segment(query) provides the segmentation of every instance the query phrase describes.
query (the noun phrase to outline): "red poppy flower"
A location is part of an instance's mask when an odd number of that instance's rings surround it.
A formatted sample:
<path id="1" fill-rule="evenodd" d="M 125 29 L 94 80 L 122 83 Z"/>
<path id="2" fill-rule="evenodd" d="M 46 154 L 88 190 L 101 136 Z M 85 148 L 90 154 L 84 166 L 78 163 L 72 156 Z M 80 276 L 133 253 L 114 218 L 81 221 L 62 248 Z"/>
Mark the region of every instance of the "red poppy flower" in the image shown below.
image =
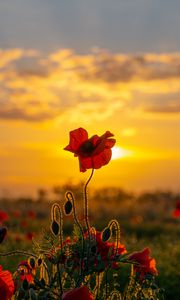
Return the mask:
<path id="1" fill-rule="evenodd" d="M 14 284 L 13 277 L 12 279 L 12 274 L 7 270 L 3 271 L 2 268 L 2 266 L 0 266 L 0 299 L 3 300 L 9 300 L 12 296 L 14 293 L 14 288 L 15 290 Z"/>
<path id="2" fill-rule="evenodd" d="M 22 241 L 22 237 L 18 234 L 16 234 L 14 238 L 16 242 L 21 242 Z"/>
<path id="3" fill-rule="evenodd" d="M 0 211 L 0 223 L 3 223 L 9 220 L 9 215 L 4 211 Z"/>
<path id="4" fill-rule="evenodd" d="M 27 212 L 27 216 L 32 219 L 34 219 L 36 216 L 36 212 L 32 210 L 30 210 Z"/>
<path id="5" fill-rule="evenodd" d="M 172 214 L 173 217 L 178 218 L 180 217 L 180 201 L 179 199 L 176 203 L 176 206 Z"/>
<path id="6" fill-rule="evenodd" d="M 148 248 L 146 248 L 139 252 L 135 252 L 131 254 L 128 258 L 131 261 L 138 263 L 140 265 L 134 265 L 134 271 L 138 273 L 140 273 L 140 278 L 142 278 L 148 273 L 153 275 L 157 275 L 158 273 L 156 267 L 156 263 L 155 259 L 150 257 L 150 249 Z"/>
<path id="7" fill-rule="evenodd" d="M 118 245 L 117 252 L 116 249 L 117 246 L 115 242 L 104 242 L 102 239 L 102 233 L 97 231 L 96 232 L 96 237 L 97 249 L 100 255 L 101 255 L 101 259 L 105 262 L 107 262 L 109 258 L 110 259 L 113 261 L 115 254 L 120 255 L 124 254 L 127 252 L 125 246 L 119 243 Z M 116 265 L 112 264 L 112 267 L 116 267 Z"/>
<path id="8" fill-rule="evenodd" d="M 94 299 L 93 295 L 89 292 L 86 286 L 81 286 L 83 287 L 73 289 L 73 290 L 63 293 L 62 298 L 62 300 L 94 300 Z"/>
<path id="9" fill-rule="evenodd" d="M 27 228 L 29 224 L 28 224 L 27 220 L 23 220 L 20 222 L 20 226 L 24 228 Z"/>
<path id="10" fill-rule="evenodd" d="M 33 232 L 27 232 L 25 235 L 25 239 L 28 241 L 32 241 L 32 240 L 35 235 Z"/>
<path id="11" fill-rule="evenodd" d="M 173 212 L 173 217 L 176 218 L 180 218 L 180 210 L 179 209 L 175 209 Z"/>
<path id="12" fill-rule="evenodd" d="M 74 156 L 77 156 L 79 160 L 80 168 L 80 172 L 84 172 L 88 169 L 98 169 L 107 164 L 108 164 L 111 158 L 112 154 L 111 148 L 113 147 L 116 141 L 117 140 L 110 138 L 114 135 L 111 132 L 107 131 L 101 136 L 95 135 L 90 138 L 88 138 L 88 134 L 86 130 L 82 128 L 78 128 L 70 132 L 70 144 L 63 149 L 74 153 Z"/>
<path id="13" fill-rule="evenodd" d="M 29 264 L 27 261 L 22 261 L 18 266 L 18 271 L 20 275 L 20 280 L 22 281 L 26 280 L 30 283 L 33 283 L 34 282 L 35 268 L 33 269 Z"/>
<path id="14" fill-rule="evenodd" d="M 120 243 L 118 243 L 118 248 L 117 245 L 115 242 L 107 242 L 109 241 L 104 242 L 102 239 L 102 232 L 96 231 L 91 231 L 91 228 L 90 231 L 91 235 L 94 235 L 96 242 L 96 255 L 100 255 L 101 259 L 104 263 L 104 266 L 107 266 L 109 263 L 111 266 L 111 268 L 118 268 L 118 257 L 126 253 L 127 253 L 126 249 L 124 245 Z M 98 267 L 98 261 L 95 255 L 95 262 L 94 260 L 95 267 Z M 88 238 L 88 232 L 85 232 L 84 237 L 87 238 Z M 103 267 L 102 270 L 98 270 L 101 271 L 105 270 L 104 269 Z"/>
<path id="15" fill-rule="evenodd" d="M 14 210 L 12 213 L 15 218 L 20 218 L 21 216 L 21 211 L 17 210 Z"/>

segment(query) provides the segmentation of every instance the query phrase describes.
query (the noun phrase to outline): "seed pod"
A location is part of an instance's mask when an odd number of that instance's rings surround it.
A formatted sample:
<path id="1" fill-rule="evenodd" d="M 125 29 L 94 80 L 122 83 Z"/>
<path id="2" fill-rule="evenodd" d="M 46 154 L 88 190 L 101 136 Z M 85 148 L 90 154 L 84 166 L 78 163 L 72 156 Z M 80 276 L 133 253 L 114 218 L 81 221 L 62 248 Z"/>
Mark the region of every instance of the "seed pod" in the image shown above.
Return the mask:
<path id="1" fill-rule="evenodd" d="M 72 203 L 69 199 L 65 204 L 64 207 L 65 214 L 68 215 L 72 212 L 72 206 L 73 208 Z"/>
<path id="2" fill-rule="evenodd" d="M 32 256 L 29 260 L 29 263 L 32 269 L 36 268 L 35 267 L 35 260 Z"/>
<path id="3" fill-rule="evenodd" d="M 109 227 L 107 227 L 103 230 L 102 235 L 102 241 L 104 242 L 108 241 L 111 236 L 111 231 Z"/>
<path id="4" fill-rule="evenodd" d="M 39 267 L 40 265 L 41 267 L 42 261 L 42 259 L 40 258 L 39 257 L 37 262 Z"/>
<path id="5" fill-rule="evenodd" d="M 54 235 L 58 235 L 59 231 L 59 223 L 58 225 L 57 221 L 54 220 L 51 225 L 51 229 L 54 234 Z"/>

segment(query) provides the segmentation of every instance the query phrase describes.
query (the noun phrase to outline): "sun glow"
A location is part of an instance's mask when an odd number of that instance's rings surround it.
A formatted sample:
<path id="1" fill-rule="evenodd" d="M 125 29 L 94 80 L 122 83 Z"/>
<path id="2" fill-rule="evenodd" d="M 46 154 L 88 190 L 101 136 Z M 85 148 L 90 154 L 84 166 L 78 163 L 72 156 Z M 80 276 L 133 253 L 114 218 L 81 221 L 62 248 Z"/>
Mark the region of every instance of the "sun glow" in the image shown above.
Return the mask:
<path id="1" fill-rule="evenodd" d="M 114 146 L 112 149 L 112 160 L 119 159 L 121 159 L 132 155 L 132 151 L 124 149 L 118 146 Z"/>

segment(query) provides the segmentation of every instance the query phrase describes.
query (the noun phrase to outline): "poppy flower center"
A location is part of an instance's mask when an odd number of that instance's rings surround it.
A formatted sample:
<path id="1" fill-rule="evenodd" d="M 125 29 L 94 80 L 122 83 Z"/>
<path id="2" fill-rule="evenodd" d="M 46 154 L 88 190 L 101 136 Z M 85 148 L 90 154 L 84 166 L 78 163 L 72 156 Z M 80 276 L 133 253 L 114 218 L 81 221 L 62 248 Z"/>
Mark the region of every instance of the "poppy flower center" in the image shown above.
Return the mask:
<path id="1" fill-rule="evenodd" d="M 95 147 L 91 141 L 87 141 L 83 143 L 80 147 L 80 151 L 82 154 L 82 155 L 86 156 L 86 155 L 88 156 L 89 155 L 94 151 Z"/>

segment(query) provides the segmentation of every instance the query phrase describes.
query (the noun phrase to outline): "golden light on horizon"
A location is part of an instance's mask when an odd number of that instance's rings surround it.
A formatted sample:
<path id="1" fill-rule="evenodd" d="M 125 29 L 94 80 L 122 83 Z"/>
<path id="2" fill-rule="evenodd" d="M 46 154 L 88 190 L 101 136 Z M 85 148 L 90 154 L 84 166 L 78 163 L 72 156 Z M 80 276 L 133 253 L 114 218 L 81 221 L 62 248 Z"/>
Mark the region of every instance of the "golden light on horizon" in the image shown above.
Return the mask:
<path id="1" fill-rule="evenodd" d="M 112 149 L 112 158 L 110 159 L 114 160 L 118 159 L 122 159 L 126 157 L 130 156 L 134 153 L 132 151 L 124 149 L 124 148 L 118 146 L 114 146 Z"/>

